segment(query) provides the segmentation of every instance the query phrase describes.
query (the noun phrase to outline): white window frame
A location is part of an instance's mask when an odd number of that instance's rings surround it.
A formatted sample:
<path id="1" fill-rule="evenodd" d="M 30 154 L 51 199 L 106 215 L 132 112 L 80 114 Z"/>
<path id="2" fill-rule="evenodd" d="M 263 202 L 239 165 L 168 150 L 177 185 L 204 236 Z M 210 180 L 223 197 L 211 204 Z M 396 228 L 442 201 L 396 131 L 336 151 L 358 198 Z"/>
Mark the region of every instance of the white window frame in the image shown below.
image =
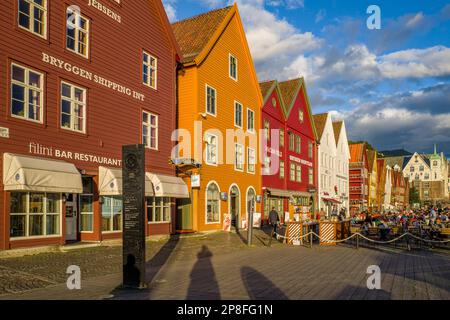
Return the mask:
<path id="1" fill-rule="evenodd" d="M 148 73 L 146 78 L 143 82 L 143 84 L 155 90 L 157 90 L 158 74 L 158 60 L 156 57 L 149 53 L 145 51 L 143 51 L 143 65 L 147 66 L 148 70 Z M 154 77 L 154 86 L 152 86 L 151 81 L 151 72 L 149 71 L 153 71 Z M 151 63 L 152 59 L 154 60 L 155 64 L 153 67 Z M 144 78 L 144 72 L 141 77 Z"/>
<path id="2" fill-rule="evenodd" d="M 148 127 L 147 133 L 148 133 L 146 137 L 147 141 L 143 141 L 144 145 L 146 144 L 146 148 L 151 150 L 158 151 L 159 149 L 159 116 L 153 113 L 143 110 L 142 113 L 142 139 L 144 136 L 144 126 Z M 156 146 L 154 147 L 151 146 L 151 129 L 155 129 L 156 134 L 155 141 Z M 151 117 L 155 117 L 156 121 L 156 124 L 154 125 L 151 124 Z M 147 114 L 148 118 L 148 122 L 144 122 L 144 114 Z"/>
<path id="3" fill-rule="evenodd" d="M 237 143 L 235 143 L 235 156 L 234 167 L 235 171 L 243 172 L 244 170 L 245 160 L 245 156 L 244 151 L 245 153 L 244 145 Z M 242 167 L 241 169 L 237 166 L 239 163 Z M 239 155 L 242 161 L 240 164 L 239 160 Z M 242 150 L 241 151 L 238 155 L 238 150 Z"/>
<path id="4" fill-rule="evenodd" d="M 148 222 L 149 225 L 166 224 L 170 224 L 172 221 L 172 207 L 173 203 L 171 198 L 167 197 L 147 197 L 147 211 L 146 211 Z M 157 207 L 161 208 L 161 212 L 162 214 L 161 216 L 163 220 L 159 221 L 155 221 L 156 213 L 156 209 Z M 167 221 L 164 220 L 164 211 L 165 209 L 169 209 L 170 214 L 169 215 L 169 220 Z M 148 209 L 151 208 L 152 210 L 152 215 L 153 221 L 151 221 L 148 217 Z M 164 201 L 167 200 L 169 201 Z"/>
<path id="5" fill-rule="evenodd" d="M 75 15 L 75 21 L 74 23 L 67 18 L 68 13 L 73 10 L 69 6 L 66 10 L 65 20 L 66 18 L 66 30 L 65 39 L 66 43 L 65 45 L 66 49 L 78 55 L 88 59 L 89 58 L 90 42 L 90 19 L 76 11 L 71 12 Z M 74 39 L 75 45 L 74 49 L 70 48 L 69 47 L 67 42 L 68 38 L 68 28 L 69 26 L 75 29 L 75 37 Z M 85 33 L 86 39 L 85 48 L 86 46 L 86 54 L 81 53 L 79 52 L 80 46 L 79 36 L 79 32 Z M 86 20 L 86 29 L 82 29 L 80 26 L 80 19 Z"/>
<path id="6" fill-rule="evenodd" d="M 291 162 L 290 165 L 290 181 L 292 182 L 296 182 L 296 164 Z"/>
<path id="7" fill-rule="evenodd" d="M 234 103 L 234 123 L 235 127 L 242 129 L 243 127 L 244 120 L 244 116 L 243 112 L 244 110 L 243 104 L 235 100 Z M 240 121 L 241 121 L 240 125 L 236 122 L 237 108 L 238 104 L 240 107 Z"/>
<path id="8" fill-rule="evenodd" d="M 229 56 L 229 77 L 233 80 L 237 82 L 238 80 L 238 60 L 235 56 L 230 53 Z M 236 67 L 236 77 L 234 78 L 231 73 L 231 64 L 232 58 L 234 59 Z"/>
<path id="9" fill-rule="evenodd" d="M 299 109 L 299 111 L 298 115 L 299 121 L 300 123 L 304 123 L 304 114 L 303 110 Z"/>
<path id="10" fill-rule="evenodd" d="M 309 180 L 309 184 L 312 185 L 314 184 L 314 170 L 313 168 L 309 168 L 308 173 Z"/>
<path id="11" fill-rule="evenodd" d="M 60 90 L 60 128 L 66 130 L 79 133 L 86 134 L 87 128 L 86 129 L 87 121 L 87 89 L 77 85 L 75 85 L 65 81 L 61 81 Z M 64 127 L 62 124 L 62 116 L 63 112 L 62 105 L 63 100 L 70 102 L 70 112 L 71 120 L 70 127 Z M 76 105 L 83 105 L 83 130 L 78 130 L 74 129 L 75 127 L 75 119 L 76 115 L 75 111 Z M 75 89 L 81 90 L 83 93 L 83 102 L 78 102 L 80 101 L 75 100 Z M 63 96 L 62 89 L 63 85 L 70 86 L 70 93 L 71 97 L 70 98 Z"/>
<path id="12" fill-rule="evenodd" d="M 94 196 L 91 194 L 81 194 L 79 198 L 80 211 L 80 215 L 79 228 L 80 233 L 89 234 L 95 233 L 94 232 L 94 207 L 93 209 L 94 203 Z M 91 199 L 91 203 L 92 211 L 90 212 L 82 212 L 81 209 L 82 202 L 81 199 L 83 197 L 90 197 Z M 92 220 L 92 226 L 93 230 L 82 230 L 82 217 L 85 216 L 90 216 Z"/>
<path id="13" fill-rule="evenodd" d="M 29 23 L 29 27 L 22 26 L 20 23 L 20 16 L 19 3 L 21 0 L 18 0 L 17 3 L 17 19 L 18 27 L 34 34 L 44 39 L 47 39 L 48 21 L 48 0 L 42 0 L 44 1 L 44 5 L 42 6 L 34 2 L 34 0 L 23 0 L 21 1 L 27 2 L 29 5 L 30 10 Z M 34 21 L 36 20 L 34 14 L 34 8 L 36 7 L 43 11 L 43 19 L 42 24 L 43 30 L 43 34 L 37 33 L 39 32 L 34 31 Z"/>
<path id="14" fill-rule="evenodd" d="M 205 86 L 205 108 L 206 114 L 210 115 L 214 117 L 217 117 L 217 105 L 218 107 L 217 99 L 218 93 L 217 95 L 217 90 L 213 87 L 207 84 Z M 214 113 L 208 111 L 208 89 L 209 89 L 213 90 L 214 94 L 215 94 L 214 105 Z"/>
<path id="15" fill-rule="evenodd" d="M 255 174 L 256 172 L 256 150 L 252 148 L 248 147 L 247 148 L 247 160 L 248 158 L 247 165 L 247 172 L 251 174 Z M 250 166 L 253 166 L 253 170 L 250 169 Z M 251 155 L 252 154 L 254 155 Z"/>
<path id="16" fill-rule="evenodd" d="M 205 190 L 205 225 L 214 225 L 221 224 L 221 196 L 220 198 L 221 192 L 220 185 L 215 181 L 210 181 L 207 185 L 206 189 Z M 211 185 L 212 185 L 215 184 L 218 190 L 219 198 L 217 201 L 218 201 L 218 211 L 219 217 L 218 221 L 208 222 L 208 190 Z"/>
<path id="17" fill-rule="evenodd" d="M 252 109 L 248 108 L 247 109 L 247 131 L 250 133 L 255 133 L 255 113 Z M 252 127 L 254 128 L 250 128 L 250 115 L 251 113 L 253 117 L 252 122 Z"/>
<path id="18" fill-rule="evenodd" d="M 10 88 L 11 92 L 10 101 L 10 113 L 11 117 L 33 122 L 43 124 L 44 94 L 44 75 L 43 73 L 16 63 L 11 63 Z M 24 108 L 24 116 L 15 115 L 12 110 L 13 104 L 13 84 L 24 88 L 24 102 L 23 100 Z M 29 91 L 32 90 L 40 93 L 40 106 L 39 121 L 32 119 L 28 118 L 29 112 Z M 40 88 L 29 85 L 29 75 L 30 71 L 40 76 Z M 24 83 L 13 79 L 13 68 L 15 67 L 23 69 L 24 73 Z"/>
<path id="19" fill-rule="evenodd" d="M 210 133 L 205 133 L 205 135 L 204 140 L 206 145 L 205 152 L 206 153 L 205 160 L 206 164 L 212 166 L 218 166 L 218 159 L 219 155 L 218 150 L 220 149 L 218 148 L 219 142 L 218 138 L 219 139 L 218 135 L 217 135 Z M 214 145 L 215 149 L 215 162 L 210 161 L 210 159 L 209 155 L 211 150 L 210 151 L 210 147 L 209 138 L 215 138 L 216 144 Z"/>
<path id="20" fill-rule="evenodd" d="M 11 192 L 16 193 L 26 194 L 26 212 L 18 213 L 9 213 L 10 220 L 12 216 L 25 216 L 25 236 L 17 237 L 10 237 L 10 241 L 18 241 L 28 239 L 43 239 L 58 238 L 62 237 L 62 229 L 63 217 L 62 210 L 63 206 L 62 195 L 61 193 L 31 192 Z M 44 235 L 34 236 L 30 236 L 30 216 L 34 216 L 39 215 L 43 216 L 43 231 Z M 30 213 L 30 194 L 34 194 L 44 194 L 43 203 L 43 213 Z M 47 213 L 47 200 L 48 194 L 59 194 L 59 213 Z M 59 233 L 52 235 L 46 235 L 47 231 L 47 216 L 59 216 Z M 10 227 L 11 228 L 10 221 L 9 223 Z M 10 206 L 10 203 L 7 204 Z M 11 232 L 10 228 L 9 231 Z"/>
<path id="21" fill-rule="evenodd" d="M 285 179 L 285 161 L 281 160 L 280 163 L 280 170 L 279 175 L 280 179 Z"/>
<path id="22" fill-rule="evenodd" d="M 301 154 L 302 152 L 302 140 L 301 136 L 297 135 L 295 135 L 295 151 L 297 154 Z"/>
<path id="23" fill-rule="evenodd" d="M 301 183 L 302 183 L 302 166 L 300 165 L 296 165 L 296 182 Z"/>

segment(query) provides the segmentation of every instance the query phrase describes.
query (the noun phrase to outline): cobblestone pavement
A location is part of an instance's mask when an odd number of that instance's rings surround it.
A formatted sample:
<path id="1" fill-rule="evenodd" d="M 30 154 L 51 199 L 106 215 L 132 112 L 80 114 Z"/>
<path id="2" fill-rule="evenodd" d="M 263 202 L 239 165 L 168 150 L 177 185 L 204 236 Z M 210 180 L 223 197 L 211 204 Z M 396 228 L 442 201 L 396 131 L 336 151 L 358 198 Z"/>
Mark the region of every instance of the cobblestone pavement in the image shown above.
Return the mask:
<path id="1" fill-rule="evenodd" d="M 147 269 L 148 289 L 141 291 L 123 291 L 115 289 L 121 284 L 120 265 L 120 247 L 91 249 L 60 255 L 56 254 L 18 259 L 5 259 L 0 261 L 0 273 L 5 270 L 13 274 L 12 281 L 20 277 L 19 273 L 25 272 L 29 275 L 38 275 L 43 283 L 36 282 L 33 287 L 46 286 L 47 288 L 0 296 L 4 299 L 157 299 L 174 300 L 199 299 L 384 299 L 404 300 L 409 299 L 450 299 L 450 255 L 422 250 L 407 251 L 390 248 L 373 248 L 356 250 L 347 246 L 329 247 L 287 247 L 277 243 L 270 249 L 261 242 L 268 242 L 266 236 L 258 234 L 262 241 L 255 240 L 255 247 L 247 248 L 241 238 L 234 234 L 218 233 L 198 237 L 151 243 L 147 257 L 151 257 Z M 82 269 L 82 290 L 70 291 L 65 286 L 67 262 L 73 263 L 69 256 L 79 259 Z M 373 291 L 367 289 L 367 269 L 371 264 L 380 266 L 382 273 L 382 289 Z M 16 287 L 2 285 L 2 289 Z M 46 265 L 49 261 L 56 262 L 50 266 Z M 5 292 L 17 292 L 10 289 Z M 64 284 L 54 284 L 50 281 L 56 282 Z M 42 259 L 39 263 L 36 258 Z"/>

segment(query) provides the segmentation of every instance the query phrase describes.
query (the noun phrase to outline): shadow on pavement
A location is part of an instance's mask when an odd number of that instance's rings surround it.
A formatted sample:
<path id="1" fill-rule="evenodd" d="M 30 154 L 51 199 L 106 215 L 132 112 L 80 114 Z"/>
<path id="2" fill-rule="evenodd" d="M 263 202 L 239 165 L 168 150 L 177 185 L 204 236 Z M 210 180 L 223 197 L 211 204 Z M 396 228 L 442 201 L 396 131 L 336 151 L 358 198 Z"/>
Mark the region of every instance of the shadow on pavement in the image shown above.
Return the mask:
<path id="1" fill-rule="evenodd" d="M 198 259 L 192 270 L 190 274 L 190 282 L 187 294 L 186 300 L 221 300 L 221 295 L 220 290 L 215 274 L 211 259 L 213 255 L 207 246 L 203 246 L 201 251 L 197 255 Z"/>
<path id="2" fill-rule="evenodd" d="M 387 300 L 391 300 L 391 293 L 384 290 L 370 290 L 366 287 L 363 287 L 350 285 L 346 287 L 339 293 L 333 299 L 340 300 L 382 300 L 386 301 Z"/>
<path id="3" fill-rule="evenodd" d="M 251 300 L 289 300 L 289 298 L 274 284 L 266 277 L 262 274 L 254 269 L 249 267 L 243 267 L 241 270 L 241 277 L 244 285 L 247 291 L 248 295 Z"/>
<path id="4" fill-rule="evenodd" d="M 152 259 L 146 262 L 146 282 L 149 287 L 158 273 L 167 262 L 171 255 L 172 255 L 180 240 L 180 235 L 172 235 L 168 241 L 164 245 L 153 257 Z M 120 287 L 118 287 L 110 294 L 117 299 L 119 299 L 131 296 L 137 296 L 134 298 L 138 298 L 137 295 L 144 296 L 143 292 L 149 292 L 149 289 L 143 290 L 125 290 Z"/>

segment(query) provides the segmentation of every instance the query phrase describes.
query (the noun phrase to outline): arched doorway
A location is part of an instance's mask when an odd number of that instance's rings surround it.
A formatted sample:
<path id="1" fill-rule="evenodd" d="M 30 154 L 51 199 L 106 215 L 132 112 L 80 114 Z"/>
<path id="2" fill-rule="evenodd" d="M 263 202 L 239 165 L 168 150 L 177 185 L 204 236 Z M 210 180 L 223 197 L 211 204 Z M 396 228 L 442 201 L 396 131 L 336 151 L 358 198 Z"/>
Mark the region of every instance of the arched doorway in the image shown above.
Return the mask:
<path id="1" fill-rule="evenodd" d="M 240 220 L 240 191 L 239 189 L 236 185 L 232 185 L 229 192 L 230 196 L 229 209 L 231 217 L 231 219 L 232 227 L 236 227 L 239 226 Z"/>
<path id="2" fill-rule="evenodd" d="M 246 201 L 247 217 L 247 222 L 249 226 L 253 224 L 253 222 L 248 221 L 248 217 L 250 212 L 251 212 L 255 213 L 256 207 L 256 193 L 253 187 L 249 187 L 247 191 Z"/>

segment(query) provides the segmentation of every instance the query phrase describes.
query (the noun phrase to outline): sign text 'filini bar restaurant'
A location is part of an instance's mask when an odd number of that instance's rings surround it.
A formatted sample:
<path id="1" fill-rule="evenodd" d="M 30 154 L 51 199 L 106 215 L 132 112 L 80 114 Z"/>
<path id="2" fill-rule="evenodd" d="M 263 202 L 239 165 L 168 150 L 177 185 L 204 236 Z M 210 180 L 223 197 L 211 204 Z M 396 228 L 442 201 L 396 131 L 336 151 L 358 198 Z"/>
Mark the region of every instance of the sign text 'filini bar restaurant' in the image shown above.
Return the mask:
<path id="1" fill-rule="evenodd" d="M 176 202 L 189 196 L 187 187 L 168 163 L 173 146 L 171 135 L 176 126 L 176 67 L 180 54 L 161 1 L 85 0 L 59 1 L 37 0 L 5 0 L 0 2 L 0 94 L 2 98 L 0 107 L 0 250 L 47 245 L 57 245 L 79 241 L 100 241 L 122 237 L 122 172 L 121 153 L 123 145 L 146 144 L 146 198 L 148 227 L 147 234 L 173 234 Z"/>

